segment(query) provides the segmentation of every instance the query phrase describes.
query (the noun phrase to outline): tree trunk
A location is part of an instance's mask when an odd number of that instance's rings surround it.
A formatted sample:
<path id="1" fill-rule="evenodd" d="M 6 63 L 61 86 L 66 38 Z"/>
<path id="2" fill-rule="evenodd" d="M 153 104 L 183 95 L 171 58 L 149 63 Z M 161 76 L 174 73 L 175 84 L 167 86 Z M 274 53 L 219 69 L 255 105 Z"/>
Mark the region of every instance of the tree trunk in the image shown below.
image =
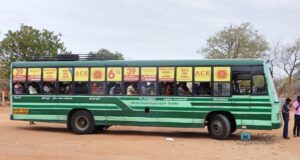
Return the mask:
<path id="1" fill-rule="evenodd" d="M 288 95 L 286 96 L 290 97 L 291 95 L 291 91 L 292 79 L 292 75 L 289 75 L 288 78 Z"/>

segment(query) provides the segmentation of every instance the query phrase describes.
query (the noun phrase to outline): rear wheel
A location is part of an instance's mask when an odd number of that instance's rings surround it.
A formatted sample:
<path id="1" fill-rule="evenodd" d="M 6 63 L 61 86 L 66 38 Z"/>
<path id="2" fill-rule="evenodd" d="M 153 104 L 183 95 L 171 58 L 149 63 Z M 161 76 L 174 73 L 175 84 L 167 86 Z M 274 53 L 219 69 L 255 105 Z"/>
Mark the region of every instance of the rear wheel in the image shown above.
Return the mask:
<path id="1" fill-rule="evenodd" d="M 72 115 L 71 122 L 71 128 L 74 133 L 79 134 L 89 134 L 93 132 L 95 128 L 95 124 L 93 116 L 91 113 L 85 110 L 81 110 L 76 112 Z"/>
<path id="2" fill-rule="evenodd" d="M 227 117 L 221 114 L 217 114 L 210 118 L 210 119 L 208 123 L 208 129 L 209 133 L 213 138 L 222 140 L 228 138 L 231 132 L 231 127 L 230 122 Z"/>

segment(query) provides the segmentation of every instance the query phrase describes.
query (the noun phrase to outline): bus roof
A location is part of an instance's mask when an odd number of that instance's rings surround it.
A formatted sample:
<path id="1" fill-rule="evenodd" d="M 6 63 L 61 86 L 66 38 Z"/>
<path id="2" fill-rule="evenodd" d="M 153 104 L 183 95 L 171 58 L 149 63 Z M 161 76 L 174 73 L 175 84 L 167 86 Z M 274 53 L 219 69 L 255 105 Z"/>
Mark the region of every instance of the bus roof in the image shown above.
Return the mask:
<path id="1" fill-rule="evenodd" d="M 216 59 L 212 60 L 118 60 L 96 61 L 44 61 L 14 62 L 12 63 L 12 67 L 41 67 L 45 66 L 49 67 L 70 66 L 193 66 L 197 65 L 206 66 L 211 66 L 218 65 L 220 66 L 225 65 L 223 66 L 230 65 L 261 65 L 266 61 L 259 59 L 232 59 L 228 60 L 224 59 Z"/>

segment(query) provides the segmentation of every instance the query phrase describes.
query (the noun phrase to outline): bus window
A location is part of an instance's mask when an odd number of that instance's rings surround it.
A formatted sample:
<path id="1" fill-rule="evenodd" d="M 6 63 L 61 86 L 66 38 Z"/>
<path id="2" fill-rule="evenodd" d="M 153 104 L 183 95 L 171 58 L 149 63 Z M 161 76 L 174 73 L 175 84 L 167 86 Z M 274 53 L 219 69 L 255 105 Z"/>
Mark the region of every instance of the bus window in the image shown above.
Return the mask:
<path id="1" fill-rule="evenodd" d="M 88 85 L 89 77 L 89 68 L 85 67 L 75 67 L 74 70 L 74 94 L 88 94 L 89 88 L 89 83 Z"/>
<path id="2" fill-rule="evenodd" d="M 55 68 L 43 68 L 43 93 L 46 94 L 55 94 L 57 93 L 56 90 L 57 71 L 57 69 Z"/>
<path id="3" fill-rule="evenodd" d="M 232 74 L 232 94 L 237 95 L 250 95 L 251 93 L 251 76 L 250 72 L 237 71 L 233 71 Z"/>
<path id="4" fill-rule="evenodd" d="M 231 94 L 231 82 L 230 84 L 231 76 L 231 67 L 214 67 L 214 76 L 213 95 L 216 96 L 230 96 Z"/>
<path id="5" fill-rule="evenodd" d="M 105 67 L 91 67 L 90 69 L 90 73 L 91 89 L 91 95 L 106 95 L 105 77 Z"/>
<path id="6" fill-rule="evenodd" d="M 58 79 L 59 83 L 59 94 L 72 94 L 73 86 L 72 88 L 72 83 L 73 77 L 72 79 L 73 72 L 73 68 L 71 67 L 67 67 L 65 68 L 59 68 L 59 75 Z"/>
<path id="7" fill-rule="evenodd" d="M 194 85 L 194 94 L 200 96 L 206 96 L 211 95 L 211 82 L 195 82 Z"/>
<path id="8" fill-rule="evenodd" d="M 230 84 L 229 82 L 227 83 L 214 83 L 213 92 L 214 90 L 213 94 L 214 92 L 214 96 L 229 96 L 231 95 L 230 90 Z"/>
<path id="9" fill-rule="evenodd" d="M 252 88 L 253 90 L 252 91 L 253 95 L 267 95 L 268 93 L 265 81 L 264 75 L 254 75 L 252 78 L 253 84 L 253 88 Z"/>
<path id="10" fill-rule="evenodd" d="M 42 89 L 40 88 L 42 88 L 41 79 L 41 68 L 28 68 L 28 73 L 27 78 L 28 86 L 27 90 L 29 94 L 37 94 L 41 93 Z"/>
<path id="11" fill-rule="evenodd" d="M 183 96 L 191 96 L 192 94 L 192 83 L 191 83 L 193 79 L 193 73 L 192 75 L 193 68 L 191 67 L 177 67 L 176 70 L 176 79 L 177 83 L 176 88 L 176 95 Z"/>
<path id="12" fill-rule="evenodd" d="M 138 84 L 139 78 L 139 67 L 124 67 L 124 73 L 123 77 L 124 83 L 124 91 L 125 95 L 138 95 L 139 87 L 139 82 Z"/>
<path id="13" fill-rule="evenodd" d="M 121 87 L 121 83 L 119 82 L 108 82 L 107 84 L 108 94 L 112 96 L 113 95 L 120 95 L 122 94 L 121 90 L 122 92 Z"/>
<path id="14" fill-rule="evenodd" d="M 26 68 L 14 68 L 13 71 L 13 93 L 16 94 L 25 94 L 25 90 L 26 74 Z"/>
<path id="15" fill-rule="evenodd" d="M 157 83 L 156 85 L 157 77 L 157 68 L 155 67 L 141 67 L 141 72 L 140 81 L 141 79 L 140 88 L 140 95 L 156 95 L 157 93 Z"/>
<path id="16" fill-rule="evenodd" d="M 160 94 L 164 96 L 169 96 L 174 95 L 174 80 L 175 68 L 173 67 L 159 67 L 159 80 Z"/>
<path id="17" fill-rule="evenodd" d="M 212 95 L 211 87 L 212 89 L 211 82 L 211 67 L 195 67 L 194 70 L 194 90 L 193 94 L 197 96 L 207 96 Z"/>

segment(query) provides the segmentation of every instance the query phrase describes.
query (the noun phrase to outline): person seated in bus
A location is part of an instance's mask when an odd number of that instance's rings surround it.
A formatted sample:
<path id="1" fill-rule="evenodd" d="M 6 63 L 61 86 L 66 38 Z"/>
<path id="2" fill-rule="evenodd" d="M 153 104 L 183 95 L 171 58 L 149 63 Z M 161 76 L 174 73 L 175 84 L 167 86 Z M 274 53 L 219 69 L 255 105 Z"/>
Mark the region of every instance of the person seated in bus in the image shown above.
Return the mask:
<path id="1" fill-rule="evenodd" d="M 114 86 L 110 88 L 109 93 L 109 95 L 120 95 L 121 93 L 121 89 L 120 84 L 115 84 Z"/>
<path id="2" fill-rule="evenodd" d="M 178 85 L 177 89 L 179 97 L 180 96 L 190 96 L 191 94 L 191 93 L 186 85 L 186 83 L 180 82 Z"/>
<path id="3" fill-rule="evenodd" d="M 156 88 L 154 83 L 152 82 L 150 82 L 150 83 L 147 87 L 149 94 L 150 95 L 156 95 Z"/>
<path id="4" fill-rule="evenodd" d="M 133 83 L 131 83 L 127 88 L 127 95 L 137 95 L 137 92 L 135 88 Z"/>
<path id="5" fill-rule="evenodd" d="M 23 94 L 24 92 L 24 86 L 19 82 L 17 82 L 14 86 L 14 93 L 17 94 Z"/>
<path id="6" fill-rule="evenodd" d="M 198 88 L 197 88 L 199 95 L 211 95 L 211 91 L 210 82 L 201 82 Z"/>
<path id="7" fill-rule="evenodd" d="M 72 94 L 72 89 L 70 85 L 66 85 L 65 90 L 64 88 L 65 94 Z"/>
<path id="8" fill-rule="evenodd" d="M 93 83 L 91 89 L 91 94 L 94 95 L 105 95 L 105 87 L 104 89 L 103 85 L 99 84 L 99 86 L 97 83 Z"/>
<path id="9" fill-rule="evenodd" d="M 29 89 L 28 87 L 29 94 L 37 94 L 37 90 L 35 84 L 30 84 Z"/>
<path id="10" fill-rule="evenodd" d="M 146 83 L 141 83 L 141 87 L 139 88 L 141 88 L 140 93 L 142 95 L 149 95 L 149 91 L 146 85 Z"/>
<path id="11" fill-rule="evenodd" d="M 50 84 L 51 83 L 45 83 L 44 87 L 43 88 L 44 93 L 47 94 L 52 94 L 53 89 Z"/>
<path id="12" fill-rule="evenodd" d="M 91 89 L 91 94 L 94 95 L 98 95 L 99 93 L 99 89 L 97 85 L 97 83 L 93 83 Z"/>
<path id="13" fill-rule="evenodd" d="M 161 93 L 165 96 L 168 96 L 173 95 L 173 90 L 170 83 L 166 83 L 164 86 L 163 92 Z"/>

